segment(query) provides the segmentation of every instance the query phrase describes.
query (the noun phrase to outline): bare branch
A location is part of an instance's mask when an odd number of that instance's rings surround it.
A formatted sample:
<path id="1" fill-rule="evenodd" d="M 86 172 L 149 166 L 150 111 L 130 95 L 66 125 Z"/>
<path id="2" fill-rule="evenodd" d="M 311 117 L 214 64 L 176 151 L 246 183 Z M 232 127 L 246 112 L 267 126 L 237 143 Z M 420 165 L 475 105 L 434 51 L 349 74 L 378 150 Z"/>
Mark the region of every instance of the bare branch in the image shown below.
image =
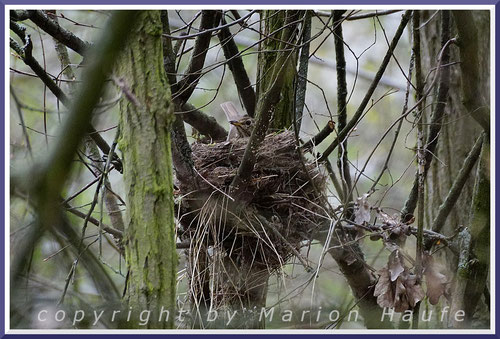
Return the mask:
<path id="1" fill-rule="evenodd" d="M 319 133 L 318 133 L 301 147 L 302 149 L 306 151 L 311 149 L 315 146 L 319 144 L 331 134 L 335 129 L 335 121 L 331 120 L 327 122 L 327 123 L 320 131 Z"/>
<path id="2" fill-rule="evenodd" d="M 100 39 L 89 57 L 90 63 L 83 75 L 83 84 L 75 98 L 70 113 L 61 126 L 58 141 L 43 163 L 37 163 L 24 173 L 11 174 L 11 181 L 13 188 L 26 192 L 30 192 L 34 198 L 33 204 L 36 208 L 38 220 L 37 224 L 23 242 L 21 249 L 16 255 L 12 267 L 11 283 L 15 284 L 24 265 L 28 254 L 40 238 L 44 231 L 56 227 L 62 227 L 62 231 L 69 231 L 69 228 L 64 226 L 60 206 L 60 193 L 66 182 L 74 155 L 85 133 L 94 109 L 100 98 L 105 81 L 114 64 L 125 42 L 137 16 L 135 11 L 118 11 L 109 20 L 105 35 Z M 31 46 L 26 46 L 27 53 L 31 57 Z M 98 57 L 105 54 L 107 57 Z"/>
<path id="3" fill-rule="evenodd" d="M 30 67 L 33 71 L 42 81 L 56 97 L 59 100 L 69 109 L 71 106 L 71 102 L 66 95 L 56 83 L 51 78 L 44 69 L 32 55 L 32 42 L 30 37 L 19 33 L 25 31 L 15 22 L 11 21 L 11 28 L 25 42 L 25 46 L 21 47 L 11 38 L 10 42 L 10 46 L 22 59 L 26 65 Z M 104 154 L 108 154 L 110 150 L 110 146 L 107 143 L 91 124 L 89 124 L 88 133 L 89 135 L 95 142 Z M 121 172 L 122 170 L 121 160 L 115 152 L 113 155 L 113 163 L 118 171 Z"/>
<path id="4" fill-rule="evenodd" d="M 256 153 L 267 132 L 274 110 L 280 99 L 281 90 L 283 86 L 286 73 L 283 69 L 277 68 L 277 74 L 267 90 L 259 95 L 258 110 L 256 116 L 256 123 L 248 142 L 243 158 L 236 175 L 231 183 L 230 194 L 234 194 L 236 199 L 240 199 L 245 190 L 252 173 L 256 159 Z M 288 27 L 283 36 L 283 40 L 289 43 L 294 38 L 293 34 L 296 28 L 297 23 L 295 19 L 295 13 L 288 13 L 285 22 Z M 281 50 L 276 62 L 281 65 L 285 65 L 287 60 L 294 54 L 293 50 Z M 290 22 L 296 22 L 292 26 Z"/>
<path id="5" fill-rule="evenodd" d="M 233 74 L 233 78 L 242 101 L 248 115 L 254 118 L 256 99 L 255 92 L 251 84 L 247 73 L 237 46 L 231 33 L 228 27 L 222 27 L 219 33 L 218 37 L 221 43 L 229 68 Z M 225 26 L 225 21 L 223 17 L 220 22 Z"/>
<path id="6" fill-rule="evenodd" d="M 91 216 L 88 218 L 88 222 L 98 227 L 102 225 L 102 230 L 112 235 L 116 238 L 118 239 L 122 239 L 123 237 L 123 233 L 122 231 L 112 227 L 106 225 L 101 224 L 98 220 Z M 67 211 L 84 220 L 87 216 L 87 214 L 80 211 L 76 209 L 67 203 L 64 203 L 63 206 Z"/>
<path id="7" fill-rule="evenodd" d="M 197 36 L 189 65 L 182 80 L 172 86 L 173 99 L 178 100 L 182 103 L 186 103 L 189 98 L 195 89 L 203 73 L 201 71 L 204 65 L 206 55 L 208 51 L 211 38 L 211 33 L 210 29 L 214 27 L 220 19 L 221 11 L 205 10 L 202 13 L 200 28 L 201 34 Z"/>
<path id="8" fill-rule="evenodd" d="M 177 177 L 182 184 L 197 187 L 198 178 L 195 173 L 191 147 L 187 139 L 184 123 L 181 115 L 175 115 L 175 119 L 172 125 L 172 141 L 171 145 L 172 153 L 172 158 Z M 175 74 L 175 54 L 174 52 L 170 36 L 170 30 L 168 18 L 168 11 L 161 11 L 161 18 L 163 33 L 163 47 L 164 69 L 170 83 L 174 83 L 176 79 Z M 179 110 L 180 101 L 178 98 L 174 103 L 175 110 Z"/>
<path id="9" fill-rule="evenodd" d="M 338 123 L 338 130 L 341 130 L 345 128 L 347 124 L 347 93 L 348 95 L 346 76 L 346 62 L 344 52 L 344 41 L 342 27 L 342 17 L 345 12 L 344 10 L 335 10 L 333 15 L 334 19 L 333 24 L 333 28 L 335 51 L 337 70 L 337 101 Z M 337 164 L 342 180 L 344 203 L 345 204 L 353 200 L 352 195 L 352 188 L 351 177 L 349 168 L 347 138 L 346 138 L 340 142 L 340 146 L 338 152 L 338 160 Z M 347 212 L 347 218 L 350 218 L 352 210 L 348 209 Z"/>
<path id="10" fill-rule="evenodd" d="M 102 193 L 104 197 L 104 201 L 110 218 L 111 223 L 114 229 L 122 231 L 125 229 L 121 211 L 118 204 L 116 196 L 111 192 L 111 185 L 106 175 L 114 166 L 103 168 L 102 158 L 99 152 L 98 147 L 94 140 L 90 136 L 86 136 L 84 139 L 85 148 L 93 167 L 101 172 L 101 175 L 104 176 L 104 187 Z M 67 47 L 56 39 L 54 39 L 56 52 L 61 64 L 61 72 L 67 79 L 71 80 L 76 78 L 70 60 Z M 58 24 L 58 19 L 56 10 L 47 11 L 48 15 L 53 15 L 53 20 Z M 74 93 L 76 89 L 75 83 L 68 83 L 70 89 L 70 93 Z M 108 151 L 109 152 L 104 154 L 107 156 L 112 152 Z M 108 161 L 113 158 L 112 154 Z M 98 223 L 102 225 L 102 220 Z M 66 203 L 70 200 L 66 199 Z"/>
<path id="11" fill-rule="evenodd" d="M 208 115 L 197 109 L 192 105 L 186 102 L 182 107 L 182 111 L 175 112 L 176 115 L 180 115 L 185 122 L 189 124 L 202 134 L 210 137 L 214 141 L 221 141 L 226 140 L 227 136 L 227 131 L 219 124 L 217 122 L 214 117 Z"/>
<path id="12" fill-rule="evenodd" d="M 448 97 L 449 84 L 450 80 L 450 71 L 449 67 L 443 67 L 437 71 L 439 72 L 439 84 L 435 107 L 432 114 L 428 133 L 425 146 L 425 156 L 423 177 L 425 178 L 430 167 L 434 152 L 436 148 L 443 120 L 444 113 Z M 449 20 L 445 20 L 446 16 L 445 11 L 442 12 L 443 17 L 441 35 L 441 45 L 442 47 L 439 64 L 444 65 L 448 64 L 450 59 L 450 53 L 447 47 L 450 40 L 450 29 Z M 417 172 L 412 189 L 402 211 L 401 216 L 403 220 L 410 214 L 413 214 L 418 200 L 418 185 L 419 179 Z"/>
<path id="13" fill-rule="evenodd" d="M 398 28 L 379 69 L 376 74 L 369 88 L 356 112 L 346 126 L 346 127 L 341 130 L 336 138 L 328 147 L 318 161 L 324 161 L 338 145 L 340 140 L 341 141 L 345 139 L 356 125 L 370 99 L 385 71 L 400 38 L 411 16 L 411 10 L 407 10 L 404 14 Z"/>
<path id="14" fill-rule="evenodd" d="M 431 229 L 436 232 L 440 232 L 444 225 L 447 217 L 451 211 L 459 197 L 462 190 L 473 168 L 479 157 L 485 136 L 483 133 L 476 141 L 471 150 L 468 154 L 460 170 L 457 175 L 449 192 L 444 201 L 439 208 L 438 213 L 432 223 Z"/>
<path id="15" fill-rule="evenodd" d="M 90 43 L 85 42 L 71 32 L 63 28 L 56 22 L 47 16 L 43 11 L 39 10 L 28 10 L 29 18 L 35 24 L 54 38 L 79 54 L 83 56 L 90 46 Z"/>

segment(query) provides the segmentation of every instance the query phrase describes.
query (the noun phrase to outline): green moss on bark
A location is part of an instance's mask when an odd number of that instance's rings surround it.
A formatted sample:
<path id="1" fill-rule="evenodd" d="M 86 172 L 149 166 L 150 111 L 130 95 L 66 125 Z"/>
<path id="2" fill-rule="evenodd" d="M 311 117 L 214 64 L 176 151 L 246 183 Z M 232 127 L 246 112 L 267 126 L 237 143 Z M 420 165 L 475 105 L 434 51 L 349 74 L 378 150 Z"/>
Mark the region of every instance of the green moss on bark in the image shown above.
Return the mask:
<path id="1" fill-rule="evenodd" d="M 147 309 L 152 313 L 147 328 L 171 328 L 173 324 L 173 313 L 175 302 L 176 272 L 178 258 L 175 247 L 175 226 L 174 222 L 172 168 L 169 126 L 173 120 L 173 107 L 170 89 L 163 67 L 163 60 L 161 34 L 162 30 L 159 11 L 142 11 L 137 25 L 120 61 L 118 73 L 124 82 L 125 94 L 120 106 L 121 111 L 119 147 L 123 154 L 124 178 L 127 197 L 126 232 L 126 257 L 128 272 L 125 300 L 131 308 L 140 311 Z M 171 312 L 168 321 L 158 322 L 158 313 L 162 308 Z"/>
<path id="2" fill-rule="evenodd" d="M 280 99 L 274 110 L 274 114 L 270 126 L 273 129 L 278 129 L 289 128 L 293 125 L 294 111 L 294 79 L 296 74 L 297 52 L 289 53 L 295 43 L 294 37 L 297 26 L 289 24 L 299 18 L 298 11 L 270 10 L 265 10 L 262 12 L 263 22 L 263 33 L 271 38 L 263 40 L 260 50 L 263 52 L 259 54 L 259 63 L 257 87 L 257 92 L 258 96 L 265 96 L 269 89 L 277 79 L 279 73 L 284 72 L 283 85 L 280 94 Z M 289 25 L 286 29 L 282 27 Z M 262 101 L 261 97 L 258 101 Z"/>

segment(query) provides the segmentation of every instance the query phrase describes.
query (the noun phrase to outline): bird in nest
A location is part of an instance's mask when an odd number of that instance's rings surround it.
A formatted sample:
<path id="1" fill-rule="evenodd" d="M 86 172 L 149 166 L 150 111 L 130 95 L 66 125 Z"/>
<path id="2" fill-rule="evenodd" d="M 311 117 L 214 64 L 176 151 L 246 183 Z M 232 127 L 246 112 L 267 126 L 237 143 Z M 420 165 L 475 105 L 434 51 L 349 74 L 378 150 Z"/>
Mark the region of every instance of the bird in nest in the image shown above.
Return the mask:
<path id="1" fill-rule="evenodd" d="M 255 125 L 255 120 L 251 117 L 246 114 L 240 114 L 235 106 L 232 102 L 225 102 L 220 105 L 224 112 L 229 123 L 230 123 L 230 127 L 227 139 L 229 141 L 238 138 L 250 137 L 250 136 Z"/>

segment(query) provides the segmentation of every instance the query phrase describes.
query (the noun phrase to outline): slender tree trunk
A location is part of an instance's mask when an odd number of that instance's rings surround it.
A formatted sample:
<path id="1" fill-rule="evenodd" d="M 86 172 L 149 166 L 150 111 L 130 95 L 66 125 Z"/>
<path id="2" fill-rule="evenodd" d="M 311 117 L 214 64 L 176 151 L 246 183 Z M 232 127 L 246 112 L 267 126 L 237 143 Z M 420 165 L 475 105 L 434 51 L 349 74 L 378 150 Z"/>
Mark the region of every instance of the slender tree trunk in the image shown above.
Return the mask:
<path id="1" fill-rule="evenodd" d="M 123 155 L 125 189 L 127 193 L 126 238 L 125 244 L 128 273 L 125 297 L 128 306 L 137 311 L 147 310 L 152 311 L 148 328 L 172 328 L 174 318 L 177 260 L 175 234 L 171 149 L 169 128 L 173 120 L 173 108 L 170 90 L 163 65 L 162 42 L 161 38 L 162 28 L 159 11 L 141 11 L 138 25 L 133 32 L 119 65 L 120 83 L 124 96 L 120 105 L 121 111 L 121 118 L 120 122 L 121 136 L 119 147 Z M 159 320 L 161 310 L 171 311 L 168 319 Z"/>
<path id="2" fill-rule="evenodd" d="M 453 184 L 454 180 L 463 165 L 463 161 L 482 132 L 483 128 L 473 116 L 475 112 L 470 111 L 463 93 L 463 81 L 467 82 L 460 65 L 455 62 L 470 63 L 475 60 L 461 60 L 460 48 L 473 48 L 477 53 L 478 72 L 476 81 L 473 85 L 484 98 L 486 107 L 489 107 L 490 79 L 489 55 L 490 51 L 490 15 L 488 11 L 467 11 L 469 15 L 467 21 L 476 31 L 477 47 L 470 45 L 459 37 L 457 44 L 450 46 L 450 65 L 442 65 L 450 68 L 450 77 L 449 92 L 437 146 L 426 181 L 425 210 L 425 227 L 430 227 Z M 456 255 L 446 251 L 441 261 L 449 263 L 451 271 L 457 271 L 457 281 L 452 286 L 452 309 L 465 309 L 467 321 L 459 323 L 450 318 L 450 327 L 474 327 L 470 321 L 478 307 L 487 308 L 481 296 L 484 291 L 489 264 L 489 219 L 478 221 L 474 217 L 489 212 L 489 195 L 484 193 L 486 176 L 489 184 L 489 175 L 484 168 L 472 172 L 451 212 L 448 216 L 444 225 L 440 225 L 442 233 L 452 235 L 461 227 L 467 227 L 466 233 L 461 233 L 459 242 L 469 254 L 459 260 Z M 422 62 L 424 73 L 436 66 L 440 47 L 440 13 L 431 19 L 433 12 L 422 11 L 422 22 L 429 22 L 420 29 L 422 45 Z M 484 143 L 480 163 L 487 168 L 489 160 L 489 143 L 486 136 Z M 456 13 L 452 11 L 451 36 L 457 37 Z M 424 122 L 429 123 L 432 107 L 438 103 L 434 102 L 424 113 Z M 472 212 L 470 208 L 478 210 L 479 206 L 483 209 L 479 212 Z M 426 103 L 429 104 L 436 97 L 430 97 Z M 480 258 L 481 262 L 476 265 L 471 265 Z M 467 240 L 472 233 L 474 239 Z M 487 256 L 482 249 L 487 249 Z"/>
<path id="3" fill-rule="evenodd" d="M 277 79 L 278 72 L 285 73 L 279 101 L 275 108 L 274 115 L 270 125 L 270 129 L 282 129 L 291 127 L 294 119 L 294 81 L 296 74 L 297 56 L 297 52 L 288 53 L 294 46 L 297 25 L 294 21 L 299 20 L 303 11 L 266 10 L 261 13 L 262 25 L 261 31 L 263 36 L 269 36 L 261 44 L 259 48 L 258 68 L 257 83 L 257 96 L 262 102 L 262 98 Z M 288 56 L 283 63 L 282 55 L 286 54 Z"/>
<path id="4" fill-rule="evenodd" d="M 294 89 L 293 85 L 296 72 L 296 52 L 292 50 L 296 41 L 299 11 L 262 11 L 264 34 L 271 36 L 264 41 L 260 47 L 261 52 L 258 63 L 257 115 L 265 115 L 272 111 L 271 129 L 282 129 L 291 127 L 294 117 Z M 265 318 L 260 316 L 262 308 L 266 306 L 268 283 L 271 272 L 264 260 L 255 258 L 255 253 L 233 251 L 229 246 L 219 259 L 213 259 L 213 280 L 214 288 L 212 302 L 216 305 L 220 313 L 238 311 L 237 317 L 228 325 L 223 322 L 229 319 L 223 315 L 219 318 L 220 322 L 211 326 L 230 328 L 265 328 Z M 241 244 L 255 243 L 255 252 L 260 252 L 261 241 L 246 236 L 238 235 L 234 242 Z"/>
<path id="5" fill-rule="evenodd" d="M 490 169 L 490 149 L 489 140 L 485 137 L 482 148 L 477 170 L 469 226 L 461 231 L 459 235 L 459 240 L 460 254 L 458 260 L 457 276 L 454 288 L 453 298 L 451 308 L 451 313 L 454 314 L 459 311 L 465 311 L 465 321 L 457 321 L 455 317 L 450 320 L 453 328 L 475 328 L 480 327 L 473 323 L 473 318 L 476 312 L 478 306 L 485 308 L 483 304 L 480 302 L 487 286 L 489 272 L 490 254 Z M 484 302 L 489 306 L 490 300 L 486 295 Z"/>

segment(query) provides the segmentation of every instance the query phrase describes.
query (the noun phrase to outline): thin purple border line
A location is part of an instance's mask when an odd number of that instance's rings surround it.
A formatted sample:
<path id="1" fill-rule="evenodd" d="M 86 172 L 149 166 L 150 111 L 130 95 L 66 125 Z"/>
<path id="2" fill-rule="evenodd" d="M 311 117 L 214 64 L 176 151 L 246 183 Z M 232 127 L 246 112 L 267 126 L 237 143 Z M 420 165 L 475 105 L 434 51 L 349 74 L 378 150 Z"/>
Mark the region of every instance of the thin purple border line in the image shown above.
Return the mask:
<path id="1" fill-rule="evenodd" d="M 213 5 L 302 5 L 413 5 L 495 5 L 495 16 L 499 19 L 500 11 L 497 1 L 487 1 L 483 0 L 472 3 L 468 1 L 452 1 L 444 0 L 434 1 L 430 0 L 416 1 L 394 1 L 386 0 L 375 3 L 368 0 L 359 0 L 354 3 L 346 0 L 337 1 L 314 0 L 306 2 L 302 0 L 276 0 L 270 1 L 258 0 L 239 2 L 228 0 L 219 0 L 209 3 Z M 42 5 L 46 4 L 55 5 L 90 5 L 94 4 L 105 5 L 128 5 L 132 4 L 143 5 L 208 5 L 207 1 L 197 0 L 173 1 L 157 1 L 147 0 L 141 3 L 128 0 L 124 1 L 112 0 L 100 1 L 96 0 L 82 1 L 75 1 L 53 0 L 48 3 L 39 1 L 24 1 L 20 3 L 16 1 L 0 1 L 0 16 L 2 24 L 0 26 L 0 36 L 4 37 L 5 33 L 3 21 L 5 12 L 5 5 Z M 5 335 L 5 296 L 4 292 L 5 286 L 5 267 L 3 247 L 0 254 L 0 268 L 2 276 L 0 283 L 1 292 L 0 297 L 0 338 L 9 337 L 20 339 L 39 337 L 52 337 L 52 334 Z M 357 335 L 337 334 L 333 332 L 327 336 L 333 335 L 354 338 L 363 338 L 367 336 L 379 338 L 390 336 L 399 336 L 417 338 L 441 338 L 441 335 L 429 334 L 415 334 L 411 335 L 397 334 L 365 334 Z M 0 133 L 2 144 L 0 155 L 2 164 L 0 172 L 3 179 L 5 175 L 5 144 L 5 121 L 3 118 L 0 122 Z M 145 334 L 80 334 L 85 336 L 118 338 L 123 336 L 132 337 L 139 337 Z M 5 107 L 5 67 L 1 67 L 1 73 L 0 90 L 3 95 L 0 102 Z M 202 335 L 190 334 L 152 334 L 147 336 L 159 337 L 170 336 L 186 338 L 197 338 Z M 282 337 L 289 336 L 289 334 L 247 334 L 245 338 L 276 337 Z M 0 214 L 3 221 L 7 212 L 4 193 L 0 195 L 0 202 L 3 208 Z M 293 338 L 308 338 L 312 336 L 322 336 L 326 334 L 293 334 Z M 1 48 L 0 63 L 5 66 L 5 42 Z M 3 229 L 0 233 L 0 244 L 5 244 L 5 233 Z M 73 334 L 59 334 L 56 338 L 73 338 Z M 456 336 L 463 338 L 476 338 L 477 335 L 465 334 Z M 493 76 L 495 81 L 499 79 L 500 71 L 496 67 L 496 72 Z M 495 30 L 497 41 L 500 34 L 500 29 L 497 23 Z M 499 334 L 493 335 L 480 335 L 481 337 L 500 338 Z M 203 336 L 213 338 L 221 336 L 221 334 L 208 334 Z M 500 230 L 496 233 L 495 244 L 500 241 Z M 500 295 L 496 293 L 496 304 L 500 305 Z M 500 197 L 500 190 L 495 192 L 496 202 Z M 5 183 L 2 179 L 0 186 L 5 193 Z M 500 266 L 497 259 L 495 267 L 498 274 Z M 235 337 L 239 334 L 226 334 L 225 337 Z M 496 131 L 500 123 L 498 118 L 495 125 Z M 495 55 L 498 60 L 497 48 L 495 43 Z M 495 97 L 500 90 L 496 90 Z M 497 325 L 497 319 L 493 319 Z M 497 166 L 497 172 L 500 171 Z"/>
<path id="2" fill-rule="evenodd" d="M 4 223 L 4 227 L 0 230 L 0 273 L 2 277 L 0 280 L 0 301 L 1 299 L 0 308 L 0 337 L 5 334 L 5 286 L 5 257 L 4 259 L 5 251 L 5 230 L 6 226 Z M 0 125 L 1 144 L 0 151 L 0 156 L 2 165 L 0 171 L 2 179 L 0 184 L 1 188 L 0 201 L 2 214 L 0 213 L 2 220 L 2 225 L 8 209 L 5 205 L 5 146 L 5 118 L 2 118 Z M 4 63 L 6 40 L 2 45 L 0 55 L 1 65 L 2 65 L 0 73 L 1 74 L 0 85 L 1 100 L 2 110 L 5 106 L 5 61 Z M 3 39 L 5 35 L 5 25 L 3 24 L 3 20 L 5 13 L 5 7 L 3 4 L 0 8 L 0 35 Z M 4 112 L 4 116 L 9 113 Z"/>
<path id="3" fill-rule="evenodd" d="M 60 0 L 45 1 L 29 0 L 22 1 L 8 0 L 2 0 L 0 4 L 25 5 L 55 5 L 59 4 L 66 5 L 91 5 L 95 4 L 100 5 L 194 5 L 305 5 L 309 6 L 318 5 L 496 5 L 499 1 L 489 0 L 480 0 L 473 2 L 469 0 L 435 0 L 408 1 L 386 0 L 375 1 L 371 0 L 313 0 L 309 1 L 299 0 L 244 0 L 240 1 L 232 0 L 215 0 L 211 1 L 201 0 L 188 0 L 184 1 L 180 0 L 146 0 L 139 3 L 132 0 L 107 0 L 103 1 L 95 0 L 88 0 L 84 1 L 80 0 L 70 0 L 66 1 Z"/>

